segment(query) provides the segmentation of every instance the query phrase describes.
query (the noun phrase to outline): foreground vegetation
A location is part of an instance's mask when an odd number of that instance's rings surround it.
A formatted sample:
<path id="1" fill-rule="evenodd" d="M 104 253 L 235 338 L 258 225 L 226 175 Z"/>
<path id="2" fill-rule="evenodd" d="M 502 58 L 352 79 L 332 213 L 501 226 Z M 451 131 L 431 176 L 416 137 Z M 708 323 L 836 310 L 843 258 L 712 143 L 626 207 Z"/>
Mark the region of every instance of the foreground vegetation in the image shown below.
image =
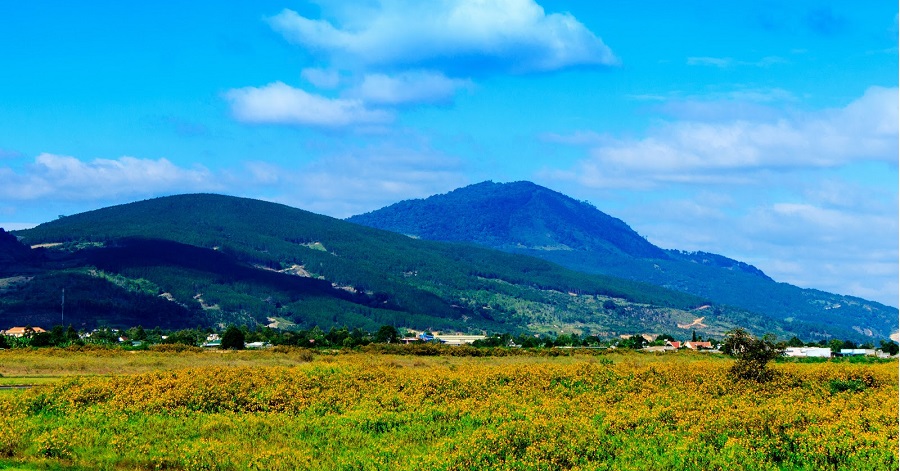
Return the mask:
<path id="1" fill-rule="evenodd" d="M 435 355 L 454 352 L 510 354 L 510 350 L 458 349 L 418 346 L 393 351 L 404 355 L 355 352 L 329 352 L 283 347 L 268 351 L 233 352 L 96 350 L 81 353 L 61 349 L 0 351 L 0 373 L 7 379 L 28 375 L 64 375 L 53 383 L 0 396 L 0 467 L 74 469 L 659 469 L 670 466 L 708 469 L 897 469 L 897 447 L 897 361 L 858 364 L 843 362 L 800 363 L 788 362 L 774 364 L 768 383 L 739 381 L 727 374 L 735 361 L 715 354 L 599 354 L 595 351 L 559 350 L 484 357 Z"/>

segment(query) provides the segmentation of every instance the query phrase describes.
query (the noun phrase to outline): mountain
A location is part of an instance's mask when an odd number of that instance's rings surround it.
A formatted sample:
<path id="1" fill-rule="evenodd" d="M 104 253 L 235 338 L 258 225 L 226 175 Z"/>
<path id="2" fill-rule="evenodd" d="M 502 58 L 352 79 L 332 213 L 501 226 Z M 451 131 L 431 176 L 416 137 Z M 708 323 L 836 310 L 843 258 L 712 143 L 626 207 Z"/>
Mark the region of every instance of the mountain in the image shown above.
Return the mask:
<path id="1" fill-rule="evenodd" d="M 403 201 L 379 210 L 349 218 L 350 222 L 400 233 L 421 239 L 467 242 L 510 252 L 534 256 L 583 272 L 626 278 L 680 291 L 757 313 L 774 322 L 787 324 L 804 339 L 814 340 L 839 331 L 858 338 L 886 338 L 897 329 L 897 309 L 866 300 L 778 283 L 751 265 L 711 253 L 664 250 L 649 243 L 622 221 L 605 214 L 591 205 L 529 182 L 500 183 L 484 182 L 424 199 Z"/>
<path id="2" fill-rule="evenodd" d="M 586 203 L 580 202 L 529 182 L 502 184 L 485 182 L 422 200 L 402 201 L 381 210 L 350 218 L 351 222 L 410 235 L 429 240 L 470 242 L 504 250 L 572 251 L 592 252 L 641 258 L 667 258 L 665 252 L 644 239 L 622 221 L 595 210 Z"/>
<path id="3" fill-rule="evenodd" d="M 131 203 L 65 217 L 14 234 L 25 244 L 45 246 L 40 272 L 0 279 L 0 324 L 46 325 L 61 317 L 61 292 L 65 289 L 65 318 L 79 327 L 136 325 L 172 327 L 235 323 L 327 328 L 345 326 L 374 330 L 383 324 L 431 330 L 580 333 L 608 336 L 645 331 L 675 333 L 693 330 L 708 335 L 719 335 L 737 325 L 787 334 L 784 328 L 752 313 L 711 303 L 707 299 L 621 278 L 580 273 L 534 257 L 506 253 L 474 245 L 419 240 L 268 202 L 220 195 L 201 194 L 173 196 Z M 639 241 L 623 239 L 622 247 L 640 251 Z"/>
<path id="4" fill-rule="evenodd" d="M 40 258 L 40 254 L 34 251 L 29 247 L 23 244 L 13 235 L 0 228 L 0 276 L 4 271 L 11 270 L 21 270 L 30 267 L 39 262 Z"/>

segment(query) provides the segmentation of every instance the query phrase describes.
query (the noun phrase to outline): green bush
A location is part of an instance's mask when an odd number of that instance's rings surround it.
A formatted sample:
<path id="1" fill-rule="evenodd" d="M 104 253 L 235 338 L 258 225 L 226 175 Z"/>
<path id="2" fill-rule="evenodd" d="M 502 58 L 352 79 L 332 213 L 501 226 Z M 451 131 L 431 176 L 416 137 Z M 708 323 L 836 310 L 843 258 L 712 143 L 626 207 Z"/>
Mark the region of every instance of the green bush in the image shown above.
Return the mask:
<path id="1" fill-rule="evenodd" d="M 844 380 L 838 379 L 829 380 L 829 391 L 833 394 L 846 391 L 859 392 L 864 390 L 868 387 L 864 381 L 857 379 L 848 379 Z"/>

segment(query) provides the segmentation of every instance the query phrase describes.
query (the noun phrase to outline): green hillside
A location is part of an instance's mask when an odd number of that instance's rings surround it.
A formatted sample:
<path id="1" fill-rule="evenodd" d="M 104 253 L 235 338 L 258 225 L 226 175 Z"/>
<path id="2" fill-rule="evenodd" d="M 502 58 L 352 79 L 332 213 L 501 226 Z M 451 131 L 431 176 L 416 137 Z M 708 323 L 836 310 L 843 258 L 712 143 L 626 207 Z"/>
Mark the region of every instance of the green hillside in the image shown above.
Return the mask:
<path id="1" fill-rule="evenodd" d="M 719 303 L 758 313 L 807 339 L 817 339 L 837 334 L 855 338 L 886 338 L 897 329 L 897 309 L 866 300 L 778 283 L 753 266 L 719 255 L 701 252 L 693 253 L 661 249 L 650 244 L 619 219 L 610 217 L 590 205 L 529 182 L 519 182 L 504 184 L 485 182 L 424 199 L 404 201 L 370 213 L 352 217 L 349 221 L 425 239 L 469 242 L 510 252 L 542 258 L 581 272 L 608 275 L 647 283 L 695 295 Z"/>
<path id="2" fill-rule="evenodd" d="M 182 195 L 133 203 L 70 216 L 16 234 L 25 245 L 58 244 L 44 250 L 43 269 L 54 276 L 91 277 L 97 283 L 117 284 L 181 310 L 185 323 L 209 325 L 232 322 L 265 324 L 276 318 L 303 327 L 349 326 L 373 329 L 383 324 L 434 330 L 533 332 L 577 332 L 612 335 L 641 331 L 677 331 L 677 324 L 689 323 L 696 317 L 689 310 L 709 303 L 702 298 L 616 278 L 581 274 L 541 260 L 468 245 L 417 240 L 272 203 L 217 195 Z M 55 314 L 59 305 L 59 289 L 47 289 L 43 300 L 24 309 L 21 304 L 34 297 L 5 295 L 0 306 L 0 322 L 23 324 L 23 311 L 40 313 L 28 319 L 40 320 Z M 716 321 L 707 320 L 708 332 L 723 332 L 744 314 L 736 310 L 722 310 Z M 107 309 L 92 323 L 135 324 L 139 319 Z M 43 285 L 21 281 L 9 293 L 17 293 Z M 155 325 L 155 318 L 147 317 L 146 325 Z"/>

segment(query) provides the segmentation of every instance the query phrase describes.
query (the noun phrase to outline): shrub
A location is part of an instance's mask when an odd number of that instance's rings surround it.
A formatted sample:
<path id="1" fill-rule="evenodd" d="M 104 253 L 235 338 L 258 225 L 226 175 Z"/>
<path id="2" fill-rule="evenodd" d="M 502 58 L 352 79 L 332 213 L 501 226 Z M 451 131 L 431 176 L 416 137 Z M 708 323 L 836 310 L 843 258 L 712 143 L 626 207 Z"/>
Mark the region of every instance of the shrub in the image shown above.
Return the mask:
<path id="1" fill-rule="evenodd" d="M 746 330 L 738 328 L 728 332 L 722 346 L 722 351 L 738 359 L 729 371 L 733 378 L 761 382 L 766 382 L 774 378 L 774 372 L 767 367 L 768 362 L 784 355 L 784 348 L 780 345 L 776 344 L 772 336 L 768 335 L 756 340 Z"/>
<path id="2" fill-rule="evenodd" d="M 844 380 L 838 379 L 829 380 L 829 389 L 832 394 L 834 394 L 845 391 L 858 392 L 862 391 L 868 387 L 864 381 L 857 379 L 848 379 Z"/>

